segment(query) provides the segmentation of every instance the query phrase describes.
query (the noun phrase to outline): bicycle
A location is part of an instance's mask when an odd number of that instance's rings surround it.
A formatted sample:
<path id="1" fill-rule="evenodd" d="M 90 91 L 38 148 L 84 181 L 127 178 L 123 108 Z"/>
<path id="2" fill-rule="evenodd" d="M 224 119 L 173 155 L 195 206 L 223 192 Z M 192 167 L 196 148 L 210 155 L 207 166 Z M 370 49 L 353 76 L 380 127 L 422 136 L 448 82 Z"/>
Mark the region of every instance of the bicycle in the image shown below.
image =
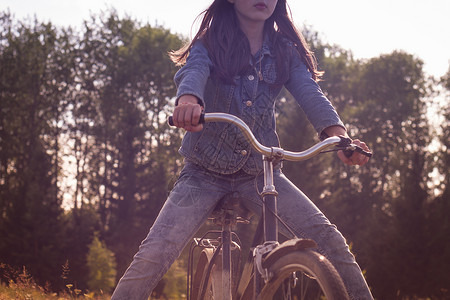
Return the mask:
<path id="1" fill-rule="evenodd" d="M 342 150 L 348 156 L 357 151 L 369 157 L 373 154 L 351 143 L 350 139 L 343 137 L 329 137 L 306 150 L 301 152 L 292 152 L 276 147 L 265 147 L 258 142 L 245 122 L 233 115 L 222 113 L 208 113 L 202 115 L 200 122 L 228 122 L 238 127 L 255 150 L 263 155 L 264 188 L 261 193 L 263 206 L 263 211 L 247 261 L 243 268 L 242 272 L 238 272 L 240 263 L 239 255 L 231 255 L 240 251 L 242 243 L 232 229 L 238 222 L 249 223 L 249 212 L 239 204 L 238 195 L 234 194 L 224 197 L 213 212 L 213 221 L 223 228 L 219 231 L 208 231 L 204 236 L 194 239 L 190 247 L 187 280 L 187 299 L 221 299 L 226 300 L 237 299 L 241 300 L 248 299 L 268 300 L 273 299 L 322 299 L 337 300 L 348 299 L 348 295 L 339 274 L 327 259 L 314 250 L 316 244 L 313 240 L 294 238 L 280 244 L 278 237 L 278 221 L 289 229 L 277 215 L 277 193 L 274 185 L 273 176 L 273 166 L 281 160 L 298 161 L 306 160 L 321 153 Z M 193 267 L 193 253 L 196 248 L 201 248 L 195 273 Z M 212 234 L 220 235 L 218 238 L 207 238 Z M 263 241 L 259 240 L 263 230 Z M 169 117 L 169 124 L 173 124 Z"/>

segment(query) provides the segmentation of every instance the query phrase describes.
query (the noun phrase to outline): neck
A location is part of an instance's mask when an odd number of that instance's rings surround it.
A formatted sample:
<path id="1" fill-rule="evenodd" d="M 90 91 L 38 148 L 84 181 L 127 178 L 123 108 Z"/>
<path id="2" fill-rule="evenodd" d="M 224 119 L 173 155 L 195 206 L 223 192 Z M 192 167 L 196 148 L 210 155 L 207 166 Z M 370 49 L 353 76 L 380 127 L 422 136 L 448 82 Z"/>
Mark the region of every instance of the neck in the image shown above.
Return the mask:
<path id="1" fill-rule="evenodd" d="M 243 31 L 247 38 L 249 42 L 252 55 L 256 54 L 257 51 L 262 47 L 263 39 L 263 35 L 264 23 L 247 23 L 244 27 L 241 21 L 241 30 Z"/>

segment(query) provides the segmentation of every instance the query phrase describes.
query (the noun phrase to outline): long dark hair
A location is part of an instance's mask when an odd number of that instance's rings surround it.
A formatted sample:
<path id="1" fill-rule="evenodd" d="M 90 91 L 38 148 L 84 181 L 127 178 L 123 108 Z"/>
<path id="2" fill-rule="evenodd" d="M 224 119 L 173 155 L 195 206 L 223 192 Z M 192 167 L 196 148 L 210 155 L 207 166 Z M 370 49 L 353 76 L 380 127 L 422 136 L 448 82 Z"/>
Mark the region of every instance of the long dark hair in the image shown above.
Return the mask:
<path id="1" fill-rule="evenodd" d="M 234 6 L 227 0 L 214 0 L 207 10 L 202 12 L 199 16 L 203 15 L 202 21 L 199 29 L 192 41 L 179 50 L 170 53 L 172 60 L 178 65 L 184 64 L 194 43 L 201 39 L 205 46 L 214 65 L 214 69 L 215 75 L 226 82 L 230 82 L 234 76 L 240 74 L 247 69 L 251 56 L 250 46 L 247 38 L 240 28 L 237 16 L 234 10 Z M 288 52 L 291 47 L 286 47 L 286 39 L 294 44 L 296 51 L 308 68 L 311 73 L 314 80 L 319 81 L 323 73 L 317 69 L 317 63 L 313 53 L 309 48 L 303 36 L 294 26 L 286 0 L 278 0 L 275 10 L 271 17 L 266 21 L 264 29 L 265 34 L 268 34 L 275 54 L 277 64 L 277 75 L 276 84 L 283 84 L 288 78 L 286 58 L 294 54 Z"/>

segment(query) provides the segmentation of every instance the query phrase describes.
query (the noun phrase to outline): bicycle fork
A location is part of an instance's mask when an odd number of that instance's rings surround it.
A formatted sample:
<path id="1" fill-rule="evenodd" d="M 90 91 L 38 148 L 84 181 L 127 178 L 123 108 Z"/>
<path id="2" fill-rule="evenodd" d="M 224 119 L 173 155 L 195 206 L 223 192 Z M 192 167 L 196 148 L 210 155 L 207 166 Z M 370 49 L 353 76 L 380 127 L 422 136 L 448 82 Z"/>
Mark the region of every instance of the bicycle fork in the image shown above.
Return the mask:
<path id="1" fill-rule="evenodd" d="M 222 299 L 232 299 L 232 288 L 231 284 L 232 280 L 231 269 L 231 228 L 232 226 L 230 218 L 227 216 L 224 222 L 221 235 L 222 237 Z"/>

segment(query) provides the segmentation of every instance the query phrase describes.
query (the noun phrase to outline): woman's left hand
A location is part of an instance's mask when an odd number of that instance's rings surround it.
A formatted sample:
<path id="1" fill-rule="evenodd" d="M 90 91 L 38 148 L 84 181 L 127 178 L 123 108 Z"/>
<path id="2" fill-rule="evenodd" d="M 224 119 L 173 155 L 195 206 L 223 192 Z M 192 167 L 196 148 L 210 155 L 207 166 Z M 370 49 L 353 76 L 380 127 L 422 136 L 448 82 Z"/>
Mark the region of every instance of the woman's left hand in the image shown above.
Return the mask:
<path id="1" fill-rule="evenodd" d="M 369 157 L 355 151 L 350 157 L 346 157 L 343 151 L 338 151 L 337 156 L 347 165 L 358 165 L 360 166 L 364 165 L 369 161 Z M 352 143 L 360 147 L 364 150 L 368 152 L 370 152 L 370 150 L 367 145 L 363 142 L 357 139 L 355 139 Z"/>

